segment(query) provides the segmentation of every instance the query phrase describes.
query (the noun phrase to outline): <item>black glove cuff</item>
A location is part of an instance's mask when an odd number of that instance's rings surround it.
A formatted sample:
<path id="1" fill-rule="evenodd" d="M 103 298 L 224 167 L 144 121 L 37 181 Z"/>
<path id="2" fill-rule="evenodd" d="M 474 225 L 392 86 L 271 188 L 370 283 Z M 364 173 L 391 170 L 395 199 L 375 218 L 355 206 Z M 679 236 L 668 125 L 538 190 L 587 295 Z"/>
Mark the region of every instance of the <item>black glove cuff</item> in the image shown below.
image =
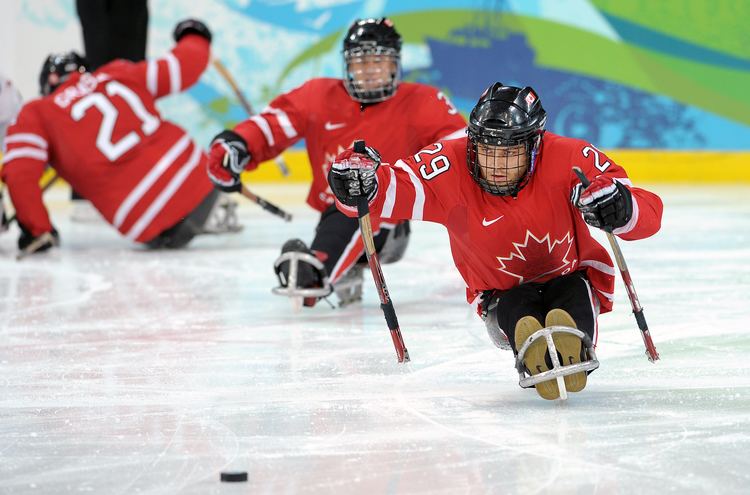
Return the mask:
<path id="1" fill-rule="evenodd" d="M 178 23 L 174 30 L 173 36 L 175 41 L 178 42 L 187 34 L 196 34 L 206 39 L 210 42 L 212 41 L 212 34 L 208 27 L 202 22 L 196 19 L 187 19 Z"/>
<path id="2" fill-rule="evenodd" d="M 213 138 L 212 143 L 219 141 L 229 142 L 236 141 L 240 142 L 247 150 L 247 144 L 245 140 L 242 136 L 235 132 L 227 129 L 222 131 Z"/>
<path id="3" fill-rule="evenodd" d="M 621 227 L 627 224 L 631 220 L 633 213 L 633 209 L 632 194 L 627 186 L 618 181 L 615 181 L 615 185 L 621 196 L 621 206 L 624 211 L 622 212 L 623 218 L 622 223 L 615 228 Z"/>

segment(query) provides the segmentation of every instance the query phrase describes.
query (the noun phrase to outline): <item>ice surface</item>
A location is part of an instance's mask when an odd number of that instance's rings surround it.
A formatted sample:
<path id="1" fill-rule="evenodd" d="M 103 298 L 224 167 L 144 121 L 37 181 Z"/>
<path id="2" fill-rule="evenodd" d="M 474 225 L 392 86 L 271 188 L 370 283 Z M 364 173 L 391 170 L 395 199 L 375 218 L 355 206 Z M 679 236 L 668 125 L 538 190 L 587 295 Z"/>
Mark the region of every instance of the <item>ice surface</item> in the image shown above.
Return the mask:
<path id="1" fill-rule="evenodd" d="M 147 252 L 120 238 L 109 226 L 71 224 L 65 189 L 52 190 L 48 200 L 64 245 L 54 252 L 14 262 L 16 229 L 0 239 L 0 493 L 192 494 L 405 493 L 746 493 L 750 477 L 750 335 L 750 187 L 658 187 L 666 205 L 663 231 L 654 238 L 636 243 L 621 242 L 661 358 L 657 364 L 649 364 L 622 285 L 618 282 L 615 312 L 600 317 L 599 370 L 590 376 L 587 388 L 564 403 L 543 401 L 533 391 L 520 389 L 510 353 L 493 347 L 481 323 L 464 302 L 463 284 L 452 265 L 443 227 L 418 223 L 405 260 L 383 268 L 413 362 L 399 366 L 370 278 L 366 278 L 364 304 L 335 311 L 323 304 L 295 315 L 288 301 L 269 292 L 276 281 L 271 266 L 284 240 L 298 236 L 310 241 L 317 216 L 300 202 L 305 192 L 292 187 L 259 188 L 257 192 L 290 207 L 297 218 L 287 225 L 244 200 L 240 212 L 246 231 L 234 236 L 199 238 L 183 252 Z M 249 482 L 233 485 L 218 482 L 220 470 L 248 471 Z"/>

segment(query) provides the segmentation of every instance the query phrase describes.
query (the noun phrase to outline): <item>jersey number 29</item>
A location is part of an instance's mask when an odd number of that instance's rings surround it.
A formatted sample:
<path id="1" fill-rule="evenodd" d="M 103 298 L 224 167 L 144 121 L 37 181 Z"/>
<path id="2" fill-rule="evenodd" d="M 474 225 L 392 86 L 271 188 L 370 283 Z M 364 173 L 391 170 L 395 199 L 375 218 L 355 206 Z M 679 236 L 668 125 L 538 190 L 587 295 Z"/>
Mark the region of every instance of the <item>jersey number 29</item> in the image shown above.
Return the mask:
<path id="1" fill-rule="evenodd" d="M 420 173 L 425 180 L 431 180 L 449 169 L 450 165 L 448 158 L 443 155 L 438 155 L 431 158 L 429 164 L 421 164 L 419 168 Z M 435 155 L 443 149 L 443 145 L 440 143 L 433 143 L 433 149 L 425 148 L 414 155 L 415 163 L 420 163 L 423 159 L 420 155 L 424 154 L 429 155 Z"/>

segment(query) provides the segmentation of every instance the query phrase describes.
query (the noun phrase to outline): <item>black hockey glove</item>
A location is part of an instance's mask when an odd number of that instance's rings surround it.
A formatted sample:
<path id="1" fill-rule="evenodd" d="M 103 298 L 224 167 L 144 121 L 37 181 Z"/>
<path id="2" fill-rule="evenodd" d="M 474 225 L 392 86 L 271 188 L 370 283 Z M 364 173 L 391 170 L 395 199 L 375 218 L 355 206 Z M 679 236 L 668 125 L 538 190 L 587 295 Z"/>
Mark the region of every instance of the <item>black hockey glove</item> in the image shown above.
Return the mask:
<path id="1" fill-rule="evenodd" d="M 573 203 L 582 213 L 584 219 L 589 225 L 609 232 L 625 225 L 630 221 L 633 212 L 632 195 L 628 188 L 622 183 L 607 176 L 599 176 L 591 181 L 590 185 L 585 189 L 580 183 L 574 188 L 571 199 Z"/>
<path id="2" fill-rule="evenodd" d="M 359 199 L 365 197 L 369 203 L 375 197 L 377 190 L 376 171 L 381 161 L 379 153 L 373 147 L 365 147 L 365 153 L 357 153 L 350 149 L 346 150 L 338 155 L 334 161 L 328 174 L 328 180 L 332 191 L 341 203 L 350 206 L 357 206 Z"/>
<path id="3" fill-rule="evenodd" d="M 209 44 L 212 40 L 212 34 L 208 27 L 202 21 L 195 19 L 185 19 L 177 24 L 174 30 L 173 35 L 174 41 L 179 42 L 186 34 L 196 34 L 203 37 L 209 41 Z"/>
<path id="4" fill-rule="evenodd" d="M 230 130 L 224 130 L 213 139 L 209 149 L 207 171 L 209 177 L 216 187 L 225 192 L 237 192 L 241 190 L 240 174 L 245 168 L 251 159 L 245 140 L 238 134 Z"/>
<path id="5" fill-rule="evenodd" d="M 31 234 L 32 233 L 19 223 L 21 234 L 18 240 L 18 248 L 21 252 L 25 250 L 41 236 L 35 237 Z M 56 229 L 53 226 L 50 232 L 52 237 L 51 241 L 47 241 L 38 246 L 33 252 L 36 253 L 45 251 L 60 244 L 59 235 Z"/>

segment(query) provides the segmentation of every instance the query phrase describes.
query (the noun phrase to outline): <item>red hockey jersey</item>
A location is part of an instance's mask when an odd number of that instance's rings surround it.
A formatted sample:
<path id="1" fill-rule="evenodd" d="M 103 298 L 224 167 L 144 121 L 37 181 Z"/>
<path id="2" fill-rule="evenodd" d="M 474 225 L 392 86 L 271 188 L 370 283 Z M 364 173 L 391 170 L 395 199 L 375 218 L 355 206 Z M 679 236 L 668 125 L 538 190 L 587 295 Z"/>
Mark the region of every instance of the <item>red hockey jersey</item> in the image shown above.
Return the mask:
<path id="1" fill-rule="evenodd" d="M 50 95 L 30 102 L 23 107 L 15 124 L 9 128 L 2 174 L 15 206 L 18 220 L 36 236 L 51 230 L 51 223 L 42 199 L 38 182 L 47 163 L 80 194 L 91 202 L 109 223 L 131 240 L 146 242 L 176 223 L 198 205 L 213 188 L 205 173 L 205 155 L 178 126 L 163 120 L 155 106 L 156 98 L 182 91 L 196 82 L 207 66 L 210 50 L 208 41 L 198 35 L 187 35 L 164 58 L 135 63 L 119 60 L 108 64 L 93 73 L 75 74 Z"/>
<path id="2" fill-rule="evenodd" d="M 234 130 L 245 139 L 253 158 L 247 169 L 254 169 L 261 162 L 272 158 L 297 141 L 304 138 L 312 168 L 313 180 L 306 202 L 320 212 L 335 202 L 327 182 L 327 174 L 334 157 L 352 145 L 354 140 L 363 139 L 382 153 L 384 161 L 392 161 L 420 149 L 428 144 L 447 137 L 463 135 L 466 124 L 463 118 L 442 92 L 427 85 L 412 83 L 401 83 L 393 97 L 381 103 L 362 106 L 350 97 L 340 79 L 318 78 L 309 81 L 297 88 L 276 98 L 259 114 L 238 125 Z"/>
<path id="3" fill-rule="evenodd" d="M 471 304 L 486 290 L 506 290 L 527 282 L 543 282 L 576 270 L 585 270 L 601 306 L 601 313 L 612 309 L 615 269 L 606 249 L 592 237 L 579 211 L 570 202 L 571 191 L 579 181 L 571 168 L 578 165 L 590 179 L 603 174 L 618 179 L 630 189 L 633 200 L 633 214 L 630 223 L 614 231 L 621 239 L 634 240 L 651 236 L 660 229 L 663 202 L 655 194 L 632 186 L 624 170 L 603 153 L 585 141 L 563 137 L 547 132 L 544 136 L 534 172 L 529 182 L 515 197 L 492 195 L 482 190 L 471 177 L 467 168 L 466 149 L 467 138 L 438 142 L 403 160 L 381 166 L 377 171 L 378 191 L 370 206 L 373 214 L 383 218 L 423 220 L 439 223 L 447 227 L 454 261 L 467 286 L 467 298 Z M 356 210 L 337 202 L 337 207 L 350 216 L 356 216 Z"/>

